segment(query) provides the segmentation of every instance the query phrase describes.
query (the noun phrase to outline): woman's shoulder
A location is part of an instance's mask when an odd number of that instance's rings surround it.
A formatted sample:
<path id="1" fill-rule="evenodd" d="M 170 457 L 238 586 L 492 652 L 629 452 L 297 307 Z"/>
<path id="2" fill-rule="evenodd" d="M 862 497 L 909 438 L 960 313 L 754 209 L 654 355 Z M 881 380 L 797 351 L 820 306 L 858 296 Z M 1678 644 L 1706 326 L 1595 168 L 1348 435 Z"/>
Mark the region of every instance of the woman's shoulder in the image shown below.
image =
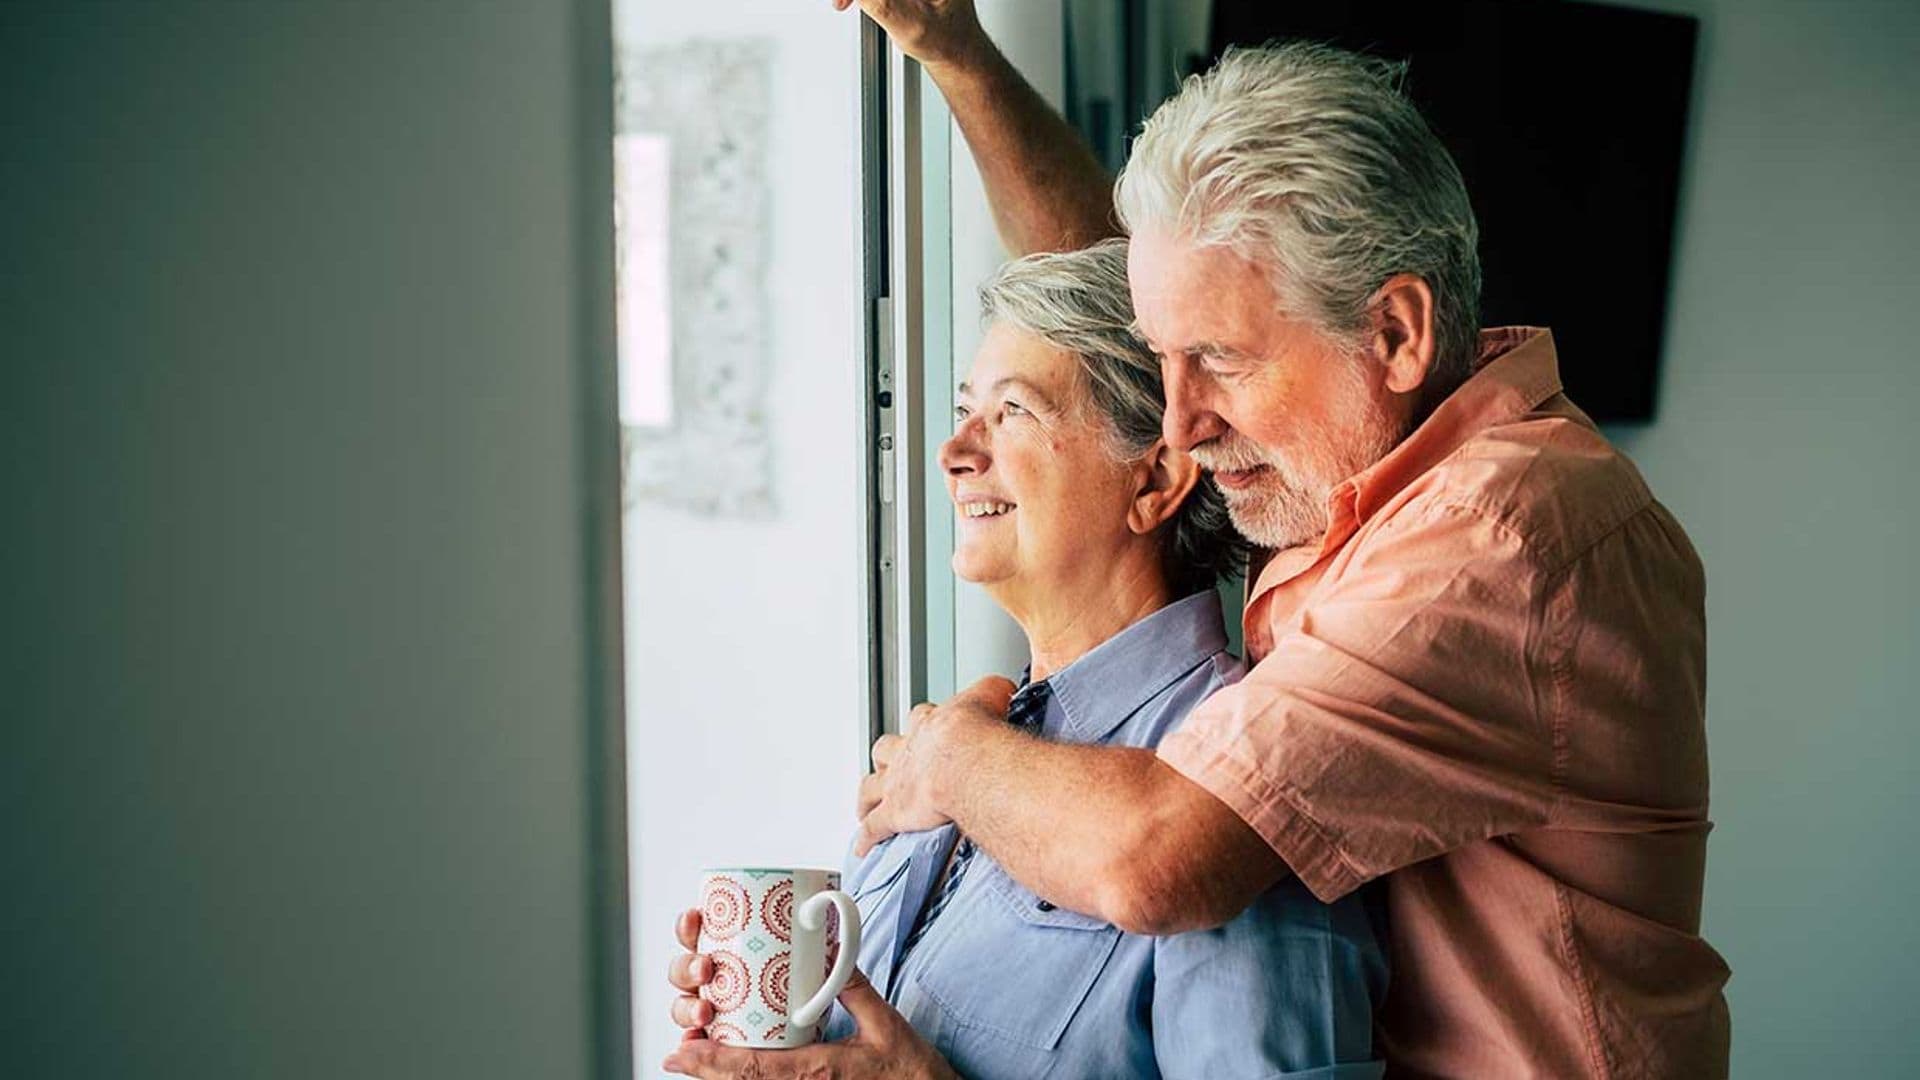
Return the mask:
<path id="1" fill-rule="evenodd" d="M 1247 670 L 1244 661 L 1234 654 L 1223 649 L 1209 655 L 1191 669 L 1175 679 L 1148 700 L 1129 721 L 1114 732 L 1111 744 L 1152 749 L 1169 733 L 1179 728 L 1194 709 L 1220 689 L 1238 682 Z"/>

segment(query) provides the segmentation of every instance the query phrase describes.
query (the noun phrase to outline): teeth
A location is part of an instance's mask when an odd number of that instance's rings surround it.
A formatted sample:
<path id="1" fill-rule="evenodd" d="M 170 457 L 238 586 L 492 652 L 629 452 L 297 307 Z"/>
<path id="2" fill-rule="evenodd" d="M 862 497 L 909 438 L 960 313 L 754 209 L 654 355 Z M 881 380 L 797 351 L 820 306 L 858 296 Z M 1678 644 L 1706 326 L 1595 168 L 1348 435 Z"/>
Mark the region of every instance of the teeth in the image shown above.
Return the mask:
<path id="1" fill-rule="evenodd" d="M 1014 508 L 1012 504 L 996 502 L 971 502 L 963 504 L 961 508 L 966 517 L 973 518 L 996 516 L 1008 512 Z"/>

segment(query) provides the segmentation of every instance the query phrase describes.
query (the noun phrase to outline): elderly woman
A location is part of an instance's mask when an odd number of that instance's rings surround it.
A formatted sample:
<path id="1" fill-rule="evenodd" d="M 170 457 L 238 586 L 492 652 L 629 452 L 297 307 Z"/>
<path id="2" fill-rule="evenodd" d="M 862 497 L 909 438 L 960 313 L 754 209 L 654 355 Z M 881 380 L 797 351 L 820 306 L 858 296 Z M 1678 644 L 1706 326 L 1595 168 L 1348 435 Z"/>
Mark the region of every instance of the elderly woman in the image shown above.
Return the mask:
<path id="1" fill-rule="evenodd" d="M 872 982 L 844 993 L 825 1044 L 793 1051 L 747 1051 L 697 1038 L 708 1006 L 691 995 L 676 1002 L 675 1019 L 693 1030 L 666 1066 L 695 1075 L 961 1075 L 972 1077 L 1377 1077 L 1370 1029 L 1385 983 L 1385 961 L 1364 896 L 1324 906 L 1291 878 L 1221 929 L 1158 938 L 1125 933 L 1104 921 L 1059 908 L 1010 879 L 992 857 L 948 826 L 892 838 L 853 862 L 844 879 L 864 915 L 860 967 Z M 1073 253 L 1030 256 L 1009 264 L 981 290 L 989 328 L 960 396 L 955 431 L 939 454 L 958 520 L 953 565 L 958 576 L 978 583 L 1023 627 L 1031 661 L 1006 717 L 1038 739 L 1151 748 L 1195 706 L 1243 670 L 1227 649 L 1214 581 L 1238 568 L 1243 551 L 1220 496 L 1190 458 L 1160 441 L 1163 395 L 1156 361 L 1132 335 L 1124 240 Z M 701 957 L 682 957 L 672 975 L 683 991 L 701 984 Z M 679 926 L 683 943 L 697 936 L 697 913 Z"/>

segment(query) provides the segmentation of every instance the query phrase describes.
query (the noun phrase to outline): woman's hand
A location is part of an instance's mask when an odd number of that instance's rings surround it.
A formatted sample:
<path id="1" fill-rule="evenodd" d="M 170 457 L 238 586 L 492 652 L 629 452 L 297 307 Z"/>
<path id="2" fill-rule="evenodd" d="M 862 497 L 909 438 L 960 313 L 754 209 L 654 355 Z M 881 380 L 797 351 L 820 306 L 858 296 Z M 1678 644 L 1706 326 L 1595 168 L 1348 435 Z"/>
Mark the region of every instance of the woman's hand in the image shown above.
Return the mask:
<path id="1" fill-rule="evenodd" d="M 704 1037 L 704 1026 L 713 1019 L 713 1008 L 710 1002 L 698 995 L 698 990 L 712 978 L 713 966 L 710 958 L 695 952 L 702 924 L 702 912 L 698 909 L 690 909 L 683 912 L 676 921 L 676 936 L 680 945 L 687 951 L 670 961 L 668 978 L 670 983 L 682 992 L 671 1004 L 671 1015 L 675 1024 L 685 1029 L 689 1037 Z"/>
<path id="2" fill-rule="evenodd" d="M 837 1000 L 851 1015 L 858 1030 L 847 1041 L 780 1050 L 758 1050 L 720 1045 L 697 1030 L 688 1030 L 680 1045 L 662 1062 L 666 1071 L 713 1080 L 736 1077 L 769 1080 L 830 1077 L 839 1080 L 893 1080 L 912 1077 L 921 1080 L 958 1080 L 958 1076 L 944 1060 L 869 983 L 857 970 Z"/>

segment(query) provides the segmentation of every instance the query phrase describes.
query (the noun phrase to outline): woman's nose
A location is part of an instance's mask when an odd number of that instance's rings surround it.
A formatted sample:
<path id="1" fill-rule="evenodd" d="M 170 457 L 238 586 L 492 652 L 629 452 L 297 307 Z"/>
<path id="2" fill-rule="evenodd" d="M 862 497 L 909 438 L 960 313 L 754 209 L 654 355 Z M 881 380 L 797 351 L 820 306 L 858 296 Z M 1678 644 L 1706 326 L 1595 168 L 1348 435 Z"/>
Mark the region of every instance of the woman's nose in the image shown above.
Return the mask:
<path id="1" fill-rule="evenodd" d="M 981 419 L 977 417 L 969 417 L 958 425 L 953 434 L 941 444 L 938 454 L 939 465 L 947 474 L 957 476 L 981 473 L 985 470 L 990 459 L 985 450 Z"/>

